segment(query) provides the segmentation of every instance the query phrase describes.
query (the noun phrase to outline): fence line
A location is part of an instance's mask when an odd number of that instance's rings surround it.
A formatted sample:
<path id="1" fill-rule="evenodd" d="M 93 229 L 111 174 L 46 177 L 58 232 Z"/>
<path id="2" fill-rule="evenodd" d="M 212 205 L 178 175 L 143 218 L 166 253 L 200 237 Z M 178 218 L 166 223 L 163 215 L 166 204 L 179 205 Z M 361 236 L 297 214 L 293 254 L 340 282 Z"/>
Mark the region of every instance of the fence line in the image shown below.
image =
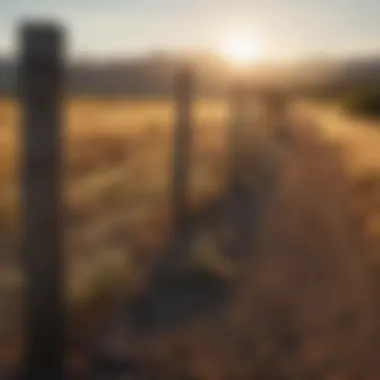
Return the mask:
<path id="1" fill-rule="evenodd" d="M 64 257 L 62 236 L 63 230 L 62 222 L 61 175 L 62 166 L 61 155 L 61 108 L 64 81 L 63 32 L 54 24 L 25 24 L 20 31 L 21 47 L 19 81 L 19 95 L 21 102 L 23 118 L 22 200 L 22 251 L 27 282 L 25 300 L 26 366 L 25 379 L 62 379 L 64 375 L 65 341 L 66 323 L 63 292 L 63 261 Z M 189 67 L 180 71 L 176 79 L 175 95 L 176 99 L 176 120 L 173 145 L 172 200 L 173 223 L 175 227 L 175 233 L 182 229 L 187 218 L 190 162 L 190 145 L 192 134 L 192 110 L 194 95 L 194 77 Z M 235 185 L 236 155 L 237 142 L 242 125 L 240 119 L 235 124 L 231 125 L 230 136 L 231 183 Z M 251 96 L 245 85 L 239 85 L 233 94 L 234 114 L 239 114 L 247 105 Z M 248 225 L 246 218 L 238 225 L 243 229 L 242 223 Z"/>

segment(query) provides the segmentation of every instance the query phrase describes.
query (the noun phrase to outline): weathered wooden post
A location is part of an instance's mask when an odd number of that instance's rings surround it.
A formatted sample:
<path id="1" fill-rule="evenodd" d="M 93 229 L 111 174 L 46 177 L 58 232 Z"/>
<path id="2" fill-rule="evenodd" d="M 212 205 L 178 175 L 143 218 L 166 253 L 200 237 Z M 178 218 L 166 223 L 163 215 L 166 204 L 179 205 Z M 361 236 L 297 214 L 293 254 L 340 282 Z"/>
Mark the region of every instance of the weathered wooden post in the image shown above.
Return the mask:
<path id="1" fill-rule="evenodd" d="M 231 225 L 232 239 L 229 243 L 228 251 L 231 258 L 238 258 L 249 253 L 251 247 L 253 230 L 252 225 L 255 211 L 254 208 L 255 201 L 253 192 L 249 184 L 253 173 L 251 173 L 252 149 L 254 149 L 254 141 L 252 141 L 255 137 L 252 133 L 252 109 L 253 105 L 252 100 L 253 95 L 251 86 L 247 83 L 239 81 L 232 89 L 231 95 L 231 119 L 228 134 L 228 142 L 229 148 L 228 155 L 229 159 L 228 198 L 228 212 Z"/>
<path id="2" fill-rule="evenodd" d="M 241 144 L 244 137 L 244 130 L 247 126 L 247 103 L 249 103 L 249 93 L 248 89 L 244 83 L 238 82 L 232 87 L 230 95 L 231 110 L 230 123 L 228 133 L 228 149 L 229 171 L 229 182 L 230 188 L 236 188 L 239 175 L 239 168 L 240 160 L 239 154 L 241 154 Z"/>
<path id="3" fill-rule="evenodd" d="M 60 109 L 63 79 L 62 32 L 57 25 L 46 23 L 27 23 L 22 27 L 20 35 L 21 45 L 19 76 L 19 94 L 21 102 L 22 124 L 22 245 L 26 279 L 25 310 L 26 358 L 25 379 L 61 379 L 64 371 L 64 342 L 65 338 L 64 317 L 63 283 L 62 278 L 63 265 L 61 211 L 61 120 Z"/>
<path id="4" fill-rule="evenodd" d="M 190 68 L 185 68 L 180 71 L 176 79 L 176 123 L 174 132 L 173 163 L 172 203 L 173 223 L 175 229 L 179 229 L 182 227 L 186 217 L 186 212 L 188 204 L 189 176 L 190 159 L 192 114 L 191 116 L 193 93 L 193 76 Z"/>

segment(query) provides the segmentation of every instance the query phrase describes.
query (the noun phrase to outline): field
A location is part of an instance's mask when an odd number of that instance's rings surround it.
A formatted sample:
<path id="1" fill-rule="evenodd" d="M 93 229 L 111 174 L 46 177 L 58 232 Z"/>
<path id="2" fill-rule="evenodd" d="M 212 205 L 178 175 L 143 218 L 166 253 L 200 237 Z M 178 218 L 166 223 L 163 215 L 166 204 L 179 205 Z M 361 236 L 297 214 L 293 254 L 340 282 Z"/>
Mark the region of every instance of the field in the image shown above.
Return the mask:
<path id="1" fill-rule="evenodd" d="M 144 266 L 144 254 L 158 249 L 169 232 L 170 226 L 169 203 L 168 196 L 171 178 L 171 132 L 175 116 L 174 104 L 167 101 L 116 101 L 79 99 L 67 103 L 64 111 L 65 129 L 63 138 L 64 152 L 64 188 L 66 239 L 68 258 L 68 302 L 80 307 L 80 316 L 90 308 L 93 315 L 92 302 L 106 293 L 107 297 L 120 287 L 120 281 L 129 281 L 136 277 L 138 264 Z M 22 276 L 20 272 L 22 263 L 17 254 L 19 211 L 18 207 L 19 187 L 19 169 L 20 131 L 18 124 L 20 113 L 15 103 L 5 99 L 0 102 L 0 132 L 2 158 L 0 174 L 1 190 L 0 203 L 1 269 L 1 288 L 6 297 L 1 297 L 1 331 L 4 343 L 14 339 L 13 334 L 21 329 L 20 316 Z M 199 203 L 219 192 L 223 173 L 223 124 L 227 110 L 225 105 L 217 102 L 201 102 L 196 107 L 193 145 L 191 207 L 199 207 Z M 132 260 L 137 261 L 131 270 Z M 140 252 L 136 260 L 133 255 Z"/>
<path id="2" fill-rule="evenodd" d="M 249 136 L 239 147 L 239 178 L 254 196 L 254 243 L 242 257 L 225 256 L 224 240 L 229 233 L 240 229 L 224 223 L 200 221 L 188 255 L 179 254 L 175 264 L 157 279 L 151 275 L 160 262 L 172 230 L 170 212 L 171 140 L 175 109 L 169 101 L 152 101 L 76 99 L 67 102 L 65 110 L 65 157 L 64 172 L 67 269 L 67 303 L 70 316 L 70 338 L 76 370 L 86 370 L 89 361 L 88 354 L 81 351 L 82 344 L 95 334 L 94 346 L 113 351 L 115 344 L 138 368 L 139 373 L 153 379 L 254 379 L 261 380 L 290 379 L 375 379 L 379 378 L 378 357 L 378 296 L 380 273 L 380 206 L 380 129 L 368 122 L 354 120 L 336 112 L 299 103 L 291 109 L 291 125 L 285 136 L 257 141 Z M 20 345 L 22 288 L 21 261 L 17 254 L 18 209 L 19 111 L 12 101 L 4 98 L 0 103 L 0 140 L 2 157 L 0 171 L 0 287 L 1 291 L 0 306 L 0 364 L 4 366 L 17 360 Z M 203 101 L 196 105 L 193 123 L 191 192 L 188 207 L 194 215 L 209 207 L 211 202 L 226 199 L 226 190 L 228 106 L 222 102 Z M 127 316 L 120 312 L 120 302 L 128 303 L 136 295 L 141 295 L 136 307 Z M 105 317 L 117 319 L 111 331 Z M 135 318 L 140 329 L 134 330 L 130 318 Z M 257 125 L 267 125 L 269 120 L 259 120 Z M 147 306 L 152 319 L 146 322 Z"/>

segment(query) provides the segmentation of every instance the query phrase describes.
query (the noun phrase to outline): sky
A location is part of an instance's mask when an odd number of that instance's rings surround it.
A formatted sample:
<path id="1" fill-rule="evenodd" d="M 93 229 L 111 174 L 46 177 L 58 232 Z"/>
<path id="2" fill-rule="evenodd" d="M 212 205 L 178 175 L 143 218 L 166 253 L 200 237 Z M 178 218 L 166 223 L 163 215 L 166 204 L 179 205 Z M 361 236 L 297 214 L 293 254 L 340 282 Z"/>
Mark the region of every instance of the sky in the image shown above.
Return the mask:
<path id="1" fill-rule="evenodd" d="M 158 51 L 194 51 L 215 50 L 229 34 L 243 34 L 261 42 L 263 53 L 267 58 L 284 59 L 303 58 L 311 56 L 344 56 L 380 53 L 380 0 L 374 0 L 165 0 L 0 0 L 0 54 L 17 53 L 17 31 L 20 21 L 30 18 L 52 18 L 58 20 L 65 28 L 67 35 L 67 49 L 70 56 L 81 57 L 135 56 Z"/>

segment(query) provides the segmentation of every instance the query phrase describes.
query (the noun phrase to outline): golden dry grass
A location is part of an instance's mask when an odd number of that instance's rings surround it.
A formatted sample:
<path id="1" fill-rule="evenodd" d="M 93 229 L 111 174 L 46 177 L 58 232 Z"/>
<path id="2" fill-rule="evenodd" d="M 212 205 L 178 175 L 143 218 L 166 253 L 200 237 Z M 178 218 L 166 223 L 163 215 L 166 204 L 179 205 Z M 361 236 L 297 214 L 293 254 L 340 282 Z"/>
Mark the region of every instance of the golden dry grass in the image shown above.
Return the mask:
<path id="1" fill-rule="evenodd" d="M 377 149 L 380 133 L 372 127 L 359 126 L 342 115 L 303 106 L 302 112 L 318 122 L 320 136 L 309 135 L 307 131 L 298 131 L 295 145 L 287 154 L 275 194 L 263 217 L 258 248 L 249 254 L 241 269 L 222 259 L 207 235 L 200 234 L 191 265 L 211 267 L 217 272 L 240 274 L 238 284 L 217 318 L 208 317 L 193 321 L 179 329 L 160 334 L 149 341 L 136 344 L 140 364 L 152 379 L 247 379 L 255 375 L 258 380 L 307 379 L 377 380 L 376 360 L 378 353 L 372 345 L 377 333 L 376 315 L 371 271 L 380 273 L 380 209 L 377 205 L 380 198 L 380 154 Z M 170 231 L 168 192 L 170 170 L 171 134 L 175 109 L 169 102 L 115 101 L 77 99 L 66 104 L 66 146 L 65 175 L 68 252 L 68 293 L 72 314 L 72 334 L 83 333 L 94 320 L 99 320 L 112 298 L 127 287 L 134 289 L 141 287 L 141 276 L 155 259 L 154 254 L 163 246 Z M 196 209 L 205 200 L 219 196 L 223 189 L 225 170 L 225 130 L 227 113 L 226 104 L 200 102 L 195 111 L 191 203 Z M 17 142 L 15 130 L 18 114 L 16 106 L 8 100 L 0 103 L 2 160 L 0 173 L 0 228 L 5 241 L 14 229 L 17 195 Z M 17 273 L 2 287 L 2 291 L 15 294 L 1 308 L 6 316 L 5 322 L 18 319 L 6 312 L 11 304 L 20 300 L 18 289 L 23 286 L 15 262 L 3 270 Z M 12 252 L 5 248 L 0 253 L 5 260 Z M 277 151 L 273 145 L 270 152 L 265 151 L 265 160 Z M 250 177 L 253 166 L 245 166 Z M 365 265 L 370 258 L 370 272 Z"/>
<path id="2" fill-rule="evenodd" d="M 356 207 L 356 200 L 359 195 L 353 188 L 356 182 L 348 170 L 349 161 L 345 161 L 340 138 L 338 144 L 327 137 L 322 128 L 316 131 L 298 131 L 291 148 L 285 156 L 280 177 L 260 224 L 257 244 L 240 268 L 240 278 L 236 287 L 231 290 L 230 297 L 218 313 L 191 322 L 182 328 L 158 335 L 141 347 L 142 370 L 152 379 L 179 379 L 184 374 L 190 379 L 248 379 L 269 380 L 286 379 L 315 380 L 338 379 L 345 380 L 364 379 L 373 380 L 378 378 L 380 371 L 378 360 L 380 353 L 378 345 L 379 329 L 378 319 L 379 303 L 376 267 L 370 257 L 379 251 L 369 246 L 365 233 L 366 227 Z M 346 149 L 352 148 L 344 143 Z"/>
<path id="3" fill-rule="evenodd" d="M 68 303 L 73 310 L 75 323 L 81 324 L 84 317 L 95 312 L 105 299 L 118 290 L 131 276 L 130 265 L 134 265 L 135 272 L 146 263 L 145 252 L 151 252 L 162 245 L 170 226 L 168 194 L 170 184 L 171 156 L 171 131 L 175 120 L 174 105 L 171 101 L 98 100 L 81 98 L 66 102 L 63 115 L 64 127 L 64 171 L 63 182 L 64 188 L 68 267 Z M 0 145 L 1 151 L 0 174 L 0 225 L 1 295 L 1 322 L 4 340 L 9 326 L 20 330 L 20 310 L 22 282 L 21 263 L 17 258 L 16 249 L 19 214 L 18 205 L 20 188 L 19 184 L 20 116 L 19 105 L 9 99 L 1 99 L 0 104 Z M 223 122 L 227 111 L 225 105 L 219 102 L 199 102 L 196 106 L 194 122 L 193 160 L 191 202 L 194 207 L 220 190 L 223 167 Z M 15 280 L 10 284 L 10 276 Z"/>

